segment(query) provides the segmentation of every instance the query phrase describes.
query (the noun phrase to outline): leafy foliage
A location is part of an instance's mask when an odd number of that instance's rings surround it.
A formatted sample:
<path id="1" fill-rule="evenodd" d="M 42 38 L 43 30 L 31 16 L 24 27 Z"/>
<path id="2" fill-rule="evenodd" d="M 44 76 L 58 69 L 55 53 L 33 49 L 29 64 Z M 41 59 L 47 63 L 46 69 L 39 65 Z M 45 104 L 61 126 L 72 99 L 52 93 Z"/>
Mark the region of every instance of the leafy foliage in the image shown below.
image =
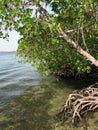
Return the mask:
<path id="1" fill-rule="evenodd" d="M 20 33 L 21 37 L 19 41 L 19 45 L 17 53 L 21 58 L 23 61 L 33 63 L 31 64 L 37 66 L 38 70 L 44 72 L 42 73 L 57 72 L 66 64 L 69 64 L 71 68 L 77 70 L 81 72 L 85 72 L 90 73 L 91 69 L 91 64 L 86 58 L 79 54 L 76 50 L 69 46 L 65 40 L 60 36 L 59 31 L 58 31 L 61 26 L 63 30 L 75 41 L 85 50 L 87 51 L 98 60 L 98 8 L 98 4 L 97 0 L 87 0 L 89 1 L 81 0 L 51 0 L 53 1 L 47 0 L 16 0 L 4 0 L 0 2 L 0 37 L 4 38 L 8 37 L 8 32 L 14 29 Z"/>

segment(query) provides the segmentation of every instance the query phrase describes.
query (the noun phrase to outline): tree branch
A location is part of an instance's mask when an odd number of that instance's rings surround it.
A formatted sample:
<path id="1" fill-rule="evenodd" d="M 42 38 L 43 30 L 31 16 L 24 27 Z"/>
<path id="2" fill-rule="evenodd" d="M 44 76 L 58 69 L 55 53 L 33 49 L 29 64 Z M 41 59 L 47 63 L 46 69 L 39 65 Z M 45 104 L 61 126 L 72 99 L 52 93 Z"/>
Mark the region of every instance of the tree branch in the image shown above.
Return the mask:
<path id="1" fill-rule="evenodd" d="M 91 55 L 86 51 L 81 48 L 78 44 L 79 43 L 77 43 L 70 38 L 61 28 L 59 28 L 59 32 L 62 36 L 69 44 L 73 46 L 73 49 L 74 47 L 77 51 L 78 52 L 86 58 L 94 65 L 97 67 L 98 67 L 98 60 L 97 60 Z"/>

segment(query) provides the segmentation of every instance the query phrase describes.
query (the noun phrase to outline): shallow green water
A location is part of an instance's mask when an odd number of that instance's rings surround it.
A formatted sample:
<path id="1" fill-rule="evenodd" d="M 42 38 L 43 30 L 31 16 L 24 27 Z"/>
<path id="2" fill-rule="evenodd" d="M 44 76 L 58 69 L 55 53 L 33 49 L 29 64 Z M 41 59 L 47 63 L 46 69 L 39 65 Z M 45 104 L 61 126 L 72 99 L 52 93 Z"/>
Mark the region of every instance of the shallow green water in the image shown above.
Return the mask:
<path id="1" fill-rule="evenodd" d="M 47 78 L 42 80 L 39 85 L 32 86 L 27 88 L 23 94 L 9 100 L 5 105 L 2 110 L 1 108 L 0 121 L 0 130 L 98 130 L 98 113 L 95 114 L 91 116 L 91 114 L 88 118 L 84 119 L 83 120 L 82 122 L 77 125 L 79 126 L 73 126 L 71 123 L 71 119 L 66 120 L 65 122 L 56 120 L 55 119 L 54 117 L 56 113 L 60 110 L 62 105 L 65 101 L 68 96 L 68 94 L 72 92 L 74 90 L 72 89 L 77 89 L 77 84 L 76 86 L 75 81 L 69 83 L 69 81 L 67 82 L 60 80 L 60 81 L 57 79 L 53 77 L 49 77 Z M 86 85 L 85 83 L 84 86 Z"/>
<path id="2" fill-rule="evenodd" d="M 34 68 L 33 68 L 28 65 L 21 65 L 18 63 L 16 63 L 14 56 L 15 54 L 11 53 L 13 54 L 3 54 L 4 55 L 0 57 L 3 59 L 6 55 L 6 58 L 5 62 L 0 63 L 0 130 L 98 130 L 98 112 L 94 113 L 95 114 L 90 114 L 79 123 L 78 122 L 77 126 L 73 126 L 71 123 L 71 118 L 65 121 L 61 121 L 57 120 L 54 118 L 57 113 L 62 107 L 63 104 L 66 100 L 68 96 L 73 90 L 88 86 L 92 81 L 91 82 L 85 81 L 66 80 L 66 81 L 52 76 L 46 77 L 43 78 L 42 76 L 37 74 Z M 10 55 L 10 60 L 7 56 L 8 56 Z"/>

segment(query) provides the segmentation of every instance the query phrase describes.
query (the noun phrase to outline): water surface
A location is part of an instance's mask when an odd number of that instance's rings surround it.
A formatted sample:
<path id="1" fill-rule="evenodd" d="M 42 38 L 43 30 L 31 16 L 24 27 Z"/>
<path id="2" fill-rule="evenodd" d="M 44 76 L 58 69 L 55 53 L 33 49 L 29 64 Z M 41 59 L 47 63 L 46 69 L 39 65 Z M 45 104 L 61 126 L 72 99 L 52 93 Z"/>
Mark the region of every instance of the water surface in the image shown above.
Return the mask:
<path id="1" fill-rule="evenodd" d="M 44 77 L 40 74 L 37 73 L 35 68 L 28 64 L 22 64 L 18 63 L 18 60 L 14 53 L 10 52 L 12 53 L 0 53 L 0 130 L 98 130 L 98 114 L 97 112 L 93 114 L 82 120 L 82 122 L 77 125 L 77 127 L 72 125 L 71 123 L 71 119 L 66 120 L 65 122 L 56 120 L 54 118 L 55 114 L 60 110 L 62 105 L 65 101 L 70 93 L 75 89 L 80 89 L 81 87 L 85 87 L 89 84 L 91 84 L 86 81 L 65 80 L 67 81 L 59 79 L 56 77 L 52 76 Z"/>

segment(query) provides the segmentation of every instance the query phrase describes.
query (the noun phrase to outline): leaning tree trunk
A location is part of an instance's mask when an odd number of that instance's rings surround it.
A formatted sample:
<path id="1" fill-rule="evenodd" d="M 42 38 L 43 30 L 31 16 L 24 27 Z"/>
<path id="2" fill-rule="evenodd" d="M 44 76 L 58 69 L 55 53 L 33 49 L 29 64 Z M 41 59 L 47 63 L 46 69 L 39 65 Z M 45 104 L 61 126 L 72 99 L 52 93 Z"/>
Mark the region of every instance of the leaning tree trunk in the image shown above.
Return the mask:
<path id="1" fill-rule="evenodd" d="M 81 48 L 78 44 L 79 43 L 77 43 L 70 38 L 60 27 L 59 30 L 59 31 L 63 38 L 71 45 L 82 55 L 88 59 L 91 63 L 97 67 L 98 67 L 98 60 L 97 60 L 89 53 Z"/>

